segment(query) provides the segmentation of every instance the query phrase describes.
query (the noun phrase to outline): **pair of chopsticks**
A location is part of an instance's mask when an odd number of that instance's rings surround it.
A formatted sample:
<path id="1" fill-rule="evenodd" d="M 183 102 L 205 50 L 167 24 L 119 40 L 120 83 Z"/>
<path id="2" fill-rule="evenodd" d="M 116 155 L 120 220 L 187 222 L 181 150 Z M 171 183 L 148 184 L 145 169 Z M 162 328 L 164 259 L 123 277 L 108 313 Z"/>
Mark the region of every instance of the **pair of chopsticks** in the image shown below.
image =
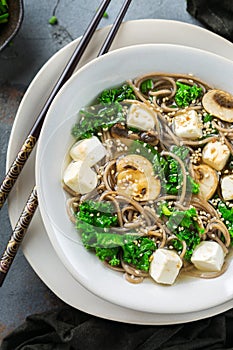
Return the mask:
<path id="1" fill-rule="evenodd" d="M 39 137 L 43 123 L 49 108 L 52 102 L 60 89 L 71 76 L 73 73 L 85 50 L 91 39 L 111 0 L 103 0 L 96 13 L 86 30 L 82 38 L 77 46 L 60 76 L 48 98 L 37 117 L 35 122 L 16 157 L 9 169 L 0 187 L 0 209 L 1 209 L 22 170 L 34 147 Z M 38 202 L 36 186 L 35 186 L 29 196 L 25 206 L 17 222 L 5 249 L 0 259 L 0 287 L 1 287 L 9 270 L 27 230 L 28 227 L 38 206 Z M 132 0 L 125 0 L 102 46 L 97 56 L 100 56 L 106 53 L 109 49 Z"/>

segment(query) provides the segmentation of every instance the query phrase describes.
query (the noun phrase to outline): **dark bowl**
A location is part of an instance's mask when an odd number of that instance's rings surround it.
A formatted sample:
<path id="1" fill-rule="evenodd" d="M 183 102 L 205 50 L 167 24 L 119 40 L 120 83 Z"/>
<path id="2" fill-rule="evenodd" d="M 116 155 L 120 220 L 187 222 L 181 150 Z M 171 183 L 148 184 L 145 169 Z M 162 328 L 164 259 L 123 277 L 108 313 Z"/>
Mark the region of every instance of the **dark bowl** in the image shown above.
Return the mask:
<path id="1" fill-rule="evenodd" d="M 11 41 L 18 31 L 21 25 L 23 18 L 24 11 L 23 8 L 23 0 L 8 0 L 9 14 L 9 19 L 7 23 L 1 24 L 0 25 L 0 51 L 4 49 L 10 41 Z"/>

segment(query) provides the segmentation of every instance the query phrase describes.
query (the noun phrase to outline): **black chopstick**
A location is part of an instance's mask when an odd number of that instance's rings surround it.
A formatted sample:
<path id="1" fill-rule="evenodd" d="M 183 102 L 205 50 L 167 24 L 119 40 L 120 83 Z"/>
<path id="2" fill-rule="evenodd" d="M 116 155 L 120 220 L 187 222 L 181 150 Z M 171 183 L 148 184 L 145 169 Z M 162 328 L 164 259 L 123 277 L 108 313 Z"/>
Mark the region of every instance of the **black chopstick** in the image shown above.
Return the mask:
<path id="1" fill-rule="evenodd" d="M 98 57 L 104 54 L 109 51 L 110 48 L 116 34 L 125 15 L 132 0 L 126 0 L 122 6 L 117 17 L 116 18 L 105 40 L 97 56 Z"/>
<path id="2" fill-rule="evenodd" d="M 64 69 L 57 81 L 53 89 L 37 117 L 35 122 L 33 126 L 20 149 L 15 159 L 9 169 L 7 173 L 0 186 L 0 209 L 1 209 L 7 198 L 16 181 L 22 170 L 34 147 L 37 141 L 47 112 L 52 102 L 60 89 L 64 84 L 70 77 L 74 71 L 86 48 L 91 39 L 111 0 L 103 0 L 96 13 L 91 21 L 79 43 L 75 49 L 67 64 Z"/>
<path id="3" fill-rule="evenodd" d="M 10 238 L 4 251 L 0 259 L 0 287 L 2 286 L 8 272 L 10 268 L 24 237 L 32 219 L 35 212 L 38 206 L 38 201 L 36 185 L 31 192 L 19 218 L 14 228 Z M 128 8 L 132 0 L 125 0 L 125 1 L 110 30 L 103 45 L 100 50 L 98 56 L 102 55 L 108 51 L 116 35 L 121 23 Z M 82 55 L 79 55 L 79 59 L 80 59 Z M 106 4 L 106 1 L 102 2 Z M 85 51 L 83 49 L 82 53 Z M 76 65 L 78 63 L 76 60 Z M 85 47 L 87 46 L 85 43 Z"/>

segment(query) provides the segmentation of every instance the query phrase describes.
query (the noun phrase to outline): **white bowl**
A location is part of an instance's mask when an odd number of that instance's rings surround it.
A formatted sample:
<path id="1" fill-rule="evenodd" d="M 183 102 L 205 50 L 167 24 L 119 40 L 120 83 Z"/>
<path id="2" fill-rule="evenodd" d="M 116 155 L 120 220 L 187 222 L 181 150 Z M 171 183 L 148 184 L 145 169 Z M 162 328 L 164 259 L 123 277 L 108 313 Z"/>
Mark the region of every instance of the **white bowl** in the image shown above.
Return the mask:
<path id="1" fill-rule="evenodd" d="M 145 279 L 142 284 L 134 285 L 126 282 L 122 274 L 111 270 L 104 266 L 102 262 L 83 247 L 77 231 L 68 218 L 66 210 L 66 197 L 61 182 L 64 163 L 68 150 L 74 141 L 71 135 L 71 129 L 77 118 L 77 112 L 83 107 L 89 104 L 104 89 L 118 85 L 128 79 L 156 71 L 172 73 L 191 73 L 213 86 L 233 93 L 233 62 L 222 57 L 202 50 L 175 45 L 161 44 L 146 44 L 133 46 L 120 49 L 111 52 L 90 62 L 73 75 L 60 91 L 51 106 L 42 129 L 38 144 L 36 162 L 36 181 L 41 215 L 49 237 L 59 257 L 67 269 L 82 285 L 95 294 L 113 303 L 140 311 L 160 313 L 182 313 L 203 310 L 223 303 L 233 298 L 233 286 L 232 261 L 225 274 L 215 279 L 207 280 L 195 278 L 178 279 L 174 285 L 167 287 L 153 283 L 151 279 Z"/>

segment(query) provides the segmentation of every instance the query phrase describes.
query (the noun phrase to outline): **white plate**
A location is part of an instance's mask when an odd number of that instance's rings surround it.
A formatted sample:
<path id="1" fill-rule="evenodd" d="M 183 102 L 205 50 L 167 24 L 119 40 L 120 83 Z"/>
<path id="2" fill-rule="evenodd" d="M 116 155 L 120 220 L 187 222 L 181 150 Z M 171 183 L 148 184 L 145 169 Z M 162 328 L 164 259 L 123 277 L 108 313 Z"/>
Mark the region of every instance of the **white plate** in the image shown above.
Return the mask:
<path id="1" fill-rule="evenodd" d="M 23 248 L 24 253 L 29 262 L 36 272 L 52 291 L 69 304 L 83 311 L 102 317 L 124 322 L 148 324 L 164 324 L 184 322 L 194 320 L 216 314 L 232 307 L 233 302 L 231 301 L 210 309 L 196 312 L 174 315 L 168 314 L 164 315 L 140 312 L 127 309 L 114 305 L 94 296 L 78 284 L 66 270 L 56 255 L 50 243 L 42 224 L 38 211 L 32 222 L 28 233 L 24 241 Z M 212 52 L 219 53 L 233 60 L 233 49 L 232 44 L 218 36 L 204 29 L 191 25 L 174 21 L 158 20 L 141 20 L 124 23 L 116 39 L 112 49 L 133 44 L 158 42 L 177 43 L 207 49 Z M 55 80 L 74 48 L 75 42 L 73 42 L 53 56 L 40 71 L 31 84 L 21 103 L 13 128 L 9 144 L 7 162 L 8 166 L 12 161 L 23 139 L 46 98 L 45 92 L 50 90 Z M 14 225 L 25 201 L 34 183 L 34 154 L 26 165 L 9 199 L 9 211 L 12 225 Z M 82 64 L 93 58 L 97 53 L 100 45 L 107 32 L 107 27 L 97 32 L 91 46 L 83 58 Z"/>

